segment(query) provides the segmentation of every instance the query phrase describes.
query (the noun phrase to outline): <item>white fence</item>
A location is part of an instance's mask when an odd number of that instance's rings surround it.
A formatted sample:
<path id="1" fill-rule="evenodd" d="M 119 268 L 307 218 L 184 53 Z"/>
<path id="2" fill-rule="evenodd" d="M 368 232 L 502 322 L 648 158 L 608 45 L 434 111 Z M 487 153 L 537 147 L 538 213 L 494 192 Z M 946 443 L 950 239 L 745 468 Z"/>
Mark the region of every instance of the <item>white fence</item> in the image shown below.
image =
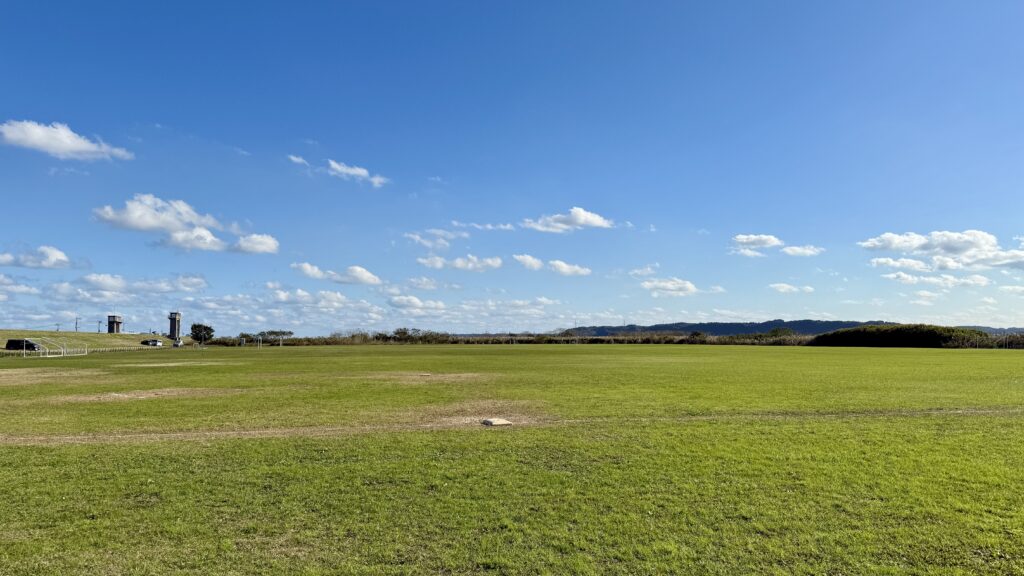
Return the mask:
<path id="1" fill-rule="evenodd" d="M 138 346 L 100 347 L 94 348 L 88 347 L 76 348 L 72 348 L 64 346 L 57 346 L 45 347 L 44 345 L 43 349 L 35 351 L 27 350 L 0 350 L 0 358 L 7 358 L 11 357 L 24 358 L 39 358 L 56 357 L 81 356 L 93 353 L 122 352 L 153 350 L 160 350 L 164 347 Z"/>

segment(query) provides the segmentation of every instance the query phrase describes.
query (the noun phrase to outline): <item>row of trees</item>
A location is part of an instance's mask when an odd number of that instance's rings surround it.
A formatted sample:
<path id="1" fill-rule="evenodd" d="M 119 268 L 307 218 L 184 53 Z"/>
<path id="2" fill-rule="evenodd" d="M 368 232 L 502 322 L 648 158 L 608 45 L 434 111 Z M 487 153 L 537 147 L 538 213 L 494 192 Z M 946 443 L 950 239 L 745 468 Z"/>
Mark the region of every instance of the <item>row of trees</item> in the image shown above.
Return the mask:
<path id="1" fill-rule="evenodd" d="M 684 334 L 665 332 L 629 332 L 607 336 L 587 336 L 567 330 L 557 334 L 508 333 L 504 334 L 462 335 L 411 328 L 399 328 L 389 332 L 337 332 L 322 337 L 295 337 L 291 330 L 269 330 L 256 333 L 242 333 L 236 338 L 214 338 L 214 328 L 201 324 L 192 324 L 192 337 L 195 341 L 212 345 L 235 346 L 254 343 L 258 338 L 267 343 L 296 346 L 380 344 L 680 344 L 797 346 L 802 345 L 827 346 L 985 348 L 1024 348 L 1024 334 L 993 336 L 979 330 L 923 325 L 883 325 L 852 328 L 815 336 L 797 334 L 788 328 L 777 328 L 765 333 L 722 336 L 709 335 L 699 332 Z"/>

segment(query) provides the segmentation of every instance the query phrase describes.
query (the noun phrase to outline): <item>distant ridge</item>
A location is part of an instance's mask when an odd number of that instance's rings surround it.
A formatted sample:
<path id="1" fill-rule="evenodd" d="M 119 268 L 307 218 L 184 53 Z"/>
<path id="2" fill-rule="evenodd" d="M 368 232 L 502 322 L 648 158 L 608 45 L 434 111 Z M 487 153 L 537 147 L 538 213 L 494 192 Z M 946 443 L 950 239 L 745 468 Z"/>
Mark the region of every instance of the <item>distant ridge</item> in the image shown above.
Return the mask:
<path id="1" fill-rule="evenodd" d="M 582 336 L 610 336 L 619 334 L 641 332 L 675 333 L 686 334 L 698 332 L 711 336 L 730 336 L 765 333 L 778 329 L 789 330 L 796 334 L 813 336 L 843 329 L 869 325 L 885 325 L 898 323 L 882 321 L 844 321 L 798 320 L 788 321 L 777 319 L 763 322 L 714 322 L 692 323 L 683 322 L 642 326 L 635 325 L 615 326 L 590 326 L 564 330 L 565 333 L 573 333 Z M 964 326 L 995 335 L 1024 332 L 1024 328 L 995 328 L 980 326 Z"/>

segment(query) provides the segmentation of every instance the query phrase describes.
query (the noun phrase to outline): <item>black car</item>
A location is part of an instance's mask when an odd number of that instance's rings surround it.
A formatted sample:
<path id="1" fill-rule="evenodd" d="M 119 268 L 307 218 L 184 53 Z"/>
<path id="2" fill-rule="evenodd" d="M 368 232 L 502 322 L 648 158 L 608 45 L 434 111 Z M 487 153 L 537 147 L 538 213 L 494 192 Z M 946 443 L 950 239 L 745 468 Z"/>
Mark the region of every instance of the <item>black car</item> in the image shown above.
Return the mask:
<path id="1" fill-rule="evenodd" d="M 11 351 L 11 350 L 18 351 L 37 351 L 41 350 L 40 345 L 28 339 L 9 339 L 6 343 L 5 349 Z"/>

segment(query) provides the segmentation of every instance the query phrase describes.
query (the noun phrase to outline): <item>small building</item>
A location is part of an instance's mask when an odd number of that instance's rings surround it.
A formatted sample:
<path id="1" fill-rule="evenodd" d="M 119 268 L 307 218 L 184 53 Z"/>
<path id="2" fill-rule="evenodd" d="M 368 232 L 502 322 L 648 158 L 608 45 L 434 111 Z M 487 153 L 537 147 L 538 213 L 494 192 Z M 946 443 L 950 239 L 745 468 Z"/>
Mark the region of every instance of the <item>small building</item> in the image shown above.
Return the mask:
<path id="1" fill-rule="evenodd" d="M 168 336 L 171 340 L 178 341 L 181 337 L 181 322 L 182 316 L 180 312 L 171 312 L 168 317 L 170 322 Z"/>
<path id="2" fill-rule="evenodd" d="M 108 320 L 107 333 L 110 334 L 120 334 L 122 330 L 122 316 L 116 315 L 108 315 L 107 322 Z"/>

